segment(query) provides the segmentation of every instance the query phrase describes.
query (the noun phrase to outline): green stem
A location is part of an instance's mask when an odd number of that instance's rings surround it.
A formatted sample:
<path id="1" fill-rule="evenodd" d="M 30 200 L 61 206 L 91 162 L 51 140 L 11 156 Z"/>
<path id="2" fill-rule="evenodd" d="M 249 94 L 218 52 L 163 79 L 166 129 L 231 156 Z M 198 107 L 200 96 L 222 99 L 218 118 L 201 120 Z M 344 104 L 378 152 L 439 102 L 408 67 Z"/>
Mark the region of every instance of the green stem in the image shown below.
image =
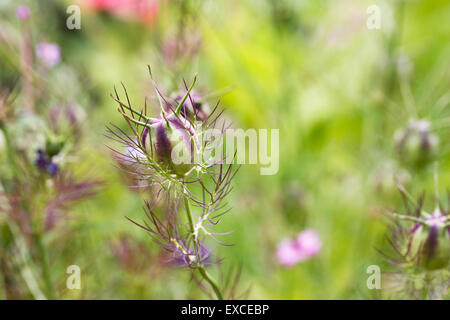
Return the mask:
<path id="1" fill-rule="evenodd" d="M 216 282 L 207 271 L 204 267 L 198 267 L 198 269 L 203 278 L 210 284 L 214 291 L 218 299 L 219 300 L 223 300 L 223 297 L 221 292 Z"/>
<path id="2" fill-rule="evenodd" d="M 223 300 L 223 296 L 221 292 L 217 283 L 202 265 L 197 267 L 202 277 L 210 284 L 218 299 L 219 300 Z M 194 228 L 192 214 L 190 210 L 189 201 L 188 197 L 184 197 L 184 202 L 188 220 L 190 232 L 191 232 L 192 237 L 195 237 L 194 232 Z M 195 238 L 194 241 L 195 243 Z"/>
<path id="3" fill-rule="evenodd" d="M 184 202 L 187 215 L 189 226 L 191 234 L 192 235 L 194 235 L 194 228 L 192 214 L 190 210 L 189 201 L 190 200 L 186 197 L 184 197 Z"/>
<path id="4" fill-rule="evenodd" d="M 50 277 L 49 267 L 45 250 L 42 240 L 42 237 L 39 231 L 37 231 L 34 236 L 36 242 L 38 255 L 42 270 L 42 275 L 46 286 L 47 292 L 47 297 L 50 299 L 54 299 L 52 286 L 51 275 Z"/>
<path id="5" fill-rule="evenodd" d="M 0 121 L 0 131 L 2 131 L 4 136 L 8 160 L 11 166 L 13 174 L 14 174 L 14 178 L 18 178 L 19 176 L 19 172 L 18 170 L 14 152 L 10 137 L 8 131 L 6 127 L 2 121 Z"/>
<path id="6" fill-rule="evenodd" d="M 181 109 L 183 105 L 188 97 L 195 84 L 197 79 L 197 74 L 194 78 L 194 79 L 186 94 L 185 95 L 178 105 L 175 111 L 175 113 L 179 115 L 181 111 Z"/>
<path id="7" fill-rule="evenodd" d="M 422 299 L 425 300 L 429 299 L 429 291 L 430 283 L 432 278 L 428 272 L 427 272 L 424 277 L 424 284 L 422 290 Z"/>

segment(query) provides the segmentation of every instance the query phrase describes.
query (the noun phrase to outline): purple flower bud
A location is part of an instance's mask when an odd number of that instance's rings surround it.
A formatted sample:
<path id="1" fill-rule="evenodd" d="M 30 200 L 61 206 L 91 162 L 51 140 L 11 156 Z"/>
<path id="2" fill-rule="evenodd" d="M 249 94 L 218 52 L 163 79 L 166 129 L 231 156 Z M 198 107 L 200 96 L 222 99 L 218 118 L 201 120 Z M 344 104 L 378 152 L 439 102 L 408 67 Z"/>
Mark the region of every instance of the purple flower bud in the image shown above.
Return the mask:
<path id="1" fill-rule="evenodd" d="M 56 65 L 60 62 L 61 56 L 60 47 L 56 44 L 54 43 L 42 42 L 37 45 L 36 50 L 36 54 L 39 59 L 48 67 L 52 67 Z"/>
<path id="2" fill-rule="evenodd" d="M 290 267 L 300 262 L 311 258 L 318 254 L 320 250 L 322 245 L 320 239 L 318 235 L 314 230 L 309 229 L 302 232 L 298 235 L 296 239 L 286 239 L 281 242 L 278 247 L 277 252 L 277 258 L 279 263 L 285 266 Z"/>
<path id="3" fill-rule="evenodd" d="M 30 10 L 27 6 L 23 5 L 21 5 L 17 7 L 16 12 L 16 16 L 21 20 L 28 20 L 31 14 Z"/>

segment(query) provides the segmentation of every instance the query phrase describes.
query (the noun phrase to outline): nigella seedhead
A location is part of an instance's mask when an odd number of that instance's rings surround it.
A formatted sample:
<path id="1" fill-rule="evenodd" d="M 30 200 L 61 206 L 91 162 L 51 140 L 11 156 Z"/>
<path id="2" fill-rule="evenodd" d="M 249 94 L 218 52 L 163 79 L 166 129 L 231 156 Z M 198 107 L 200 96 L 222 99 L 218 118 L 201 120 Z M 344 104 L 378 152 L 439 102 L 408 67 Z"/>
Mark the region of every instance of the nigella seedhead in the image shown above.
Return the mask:
<path id="1" fill-rule="evenodd" d="M 398 254 L 399 253 L 403 261 L 425 271 L 445 269 L 449 266 L 450 258 L 450 217 L 447 212 L 439 203 L 432 213 L 426 212 L 423 208 L 424 197 L 421 197 L 417 203 L 412 201 L 413 199 L 402 186 L 398 185 L 402 194 L 407 212 L 405 215 L 394 212 L 392 214 L 394 221 L 397 226 L 394 236 L 395 241 L 390 242 Z M 414 212 L 410 212 L 410 207 L 408 201 L 413 202 L 415 207 Z M 405 221 L 410 224 L 406 231 L 401 227 Z"/>
<path id="2" fill-rule="evenodd" d="M 411 120 L 407 127 L 396 132 L 394 139 L 397 153 L 401 161 L 416 167 L 422 167 L 431 162 L 437 153 L 439 144 L 439 139 L 437 135 L 432 132 L 430 122 L 423 120 Z"/>
<path id="3" fill-rule="evenodd" d="M 445 268 L 449 265 L 450 257 L 450 225 L 448 213 L 437 208 L 431 213 L 427 213 L 423 211 L 419 219 L 409 231 L 409 239 L 407 252 L 410 258 L 411 258 L 415 261 L 416 265 L 427 270 L 437 270 Z"/>
<path id="4" fill-rule="evenodd" d="M 200 148 L 197 129 L 192 124 L 183 117 L 172 112 L 158 117 L 146 127 L 145 127 L 141 137 L 143 149 L 145 153 L 149 154 L 165 169 L 169 172 L 181 177 L 191 170 L 195 163 L 195 154 L 199 152 Z"/>
<path id="5" fill-rule="evenodd" d="M 55 158 L 60 154 L 64 147 L 66 143 L 66 139 L 60 136 L 56 135 L 52 133 L 48 133 L 46 137 L 45 148 L 38 148 L 36 152 L 35 163 L 36 165 L 41 171 L 46 172 L 53 178 L 59 171 L 59 167 Z"/>
<path id="6" fill-rule="evenodd" d="M 117 126 L 113 126 L 115 130 L 108 128 L 111 139 L 122 144 L 125 150 L 114 150 L 119 166 L 135 178 L 138 187 L 144 185 L 152 189 L 152 196 L 148 202 L 146 210 L 148 221 L 143 225 L 128 219 L 148 232 L 164 252 L 168 262 L 176 266 L 188 266 L 194 273 L 197 269 L 202 279 L 209 283 L 218 298 L 223 297 L 216 283 L 206 269 L 207 265 L 214 263 L 210 249 L 205 245 L 205 241 L 209 238 L 223 245 L 228 245 L 216 238 L 229 233 L 218 233 L 211 231 L 228 211 L 223 200 L 231 191 L 231 182 L 238 170 L 233 168 L 233 164 L 223 164 L 223 155 L 219 152 L 219 157 L 212 157 L 209 151 L 213 148 L 221 148 L 220 139 L 227 128 L 221 123 L 221 129 L 216 129 L 217 122 L 222 113 L 214 114 L 218 106 L 207 114 L 199 97 L 191 92 L 196 82 L 196 76 L 189 88 L 184 82 L 186 93 L 174 97 L 171 102 L 163 96 L 153 80 L 154 87 L 160 104 L 160 114 L 151 117 L 147 113 L 146 99 L 144 107 L 140 110 L 132 106 L 124 85 L 125 103 L 121 100 L 117 91 L 111 96 L 119 105 L 118 109 L 129 127 L 129 133 Z M 214 138 L 209 136 L 214 129 Z"/>
<path id="7" fill-rule="evenodd" d="M 115 130 L 108 128 L 109 135 L 111 139 L 124 145 L 126 152 L 115 150 L 117 161 L 132 175 L 146 182 L 146 185 L 158 185 L 165 189 L 169 187 L 179 187 L 178 191 L 186 192 L 184 185 L 189 180 L 198 179 L 194 176 L 207 173 L 220 162 L 216 159 L 203 159 L 203 155 L 219 140 L 204 141 L 207 130 L 214 128 L 222 112 L 215 113 L 217 106 L 210 112 L 206 113 L 206 106 L 192 90 L 197 80 L 196 76 L 188 89 L 185 82 L 186 89 L 184 95 L 177 96 L 173 99 L 166 99 L 153 82 L 153 84 L 160 103 L 160 114 L 153 116 L 147 115 L 147 103 L 140 111 L 132 106 L 125 87 L 123 86 L 126 102 L 121 100 L 117 91 L 111 96 L 119 105 L 118 111 L 122 114 L 132 133 L 128 133 L 113 124 Z M 226 128 L 224 123 L 222 129 L 218 129 L 222 134 Z"/>

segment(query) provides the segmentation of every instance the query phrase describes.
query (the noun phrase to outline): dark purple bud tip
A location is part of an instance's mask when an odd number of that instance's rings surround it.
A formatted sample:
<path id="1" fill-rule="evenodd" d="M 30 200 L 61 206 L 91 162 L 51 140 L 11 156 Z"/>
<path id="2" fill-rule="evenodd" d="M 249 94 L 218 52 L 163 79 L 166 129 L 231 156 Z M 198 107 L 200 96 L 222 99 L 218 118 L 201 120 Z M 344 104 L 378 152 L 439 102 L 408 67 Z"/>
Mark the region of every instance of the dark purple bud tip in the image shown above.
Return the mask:
<path id="1" fill-rule="evenodd" d="M 50 162 L 49 158 L 45 152 L 41 149 L 38 149 L 37 151 L 37 155 L 35 161 L 36 166 L 40 169 L 45 171 L 46 170 Z"/>

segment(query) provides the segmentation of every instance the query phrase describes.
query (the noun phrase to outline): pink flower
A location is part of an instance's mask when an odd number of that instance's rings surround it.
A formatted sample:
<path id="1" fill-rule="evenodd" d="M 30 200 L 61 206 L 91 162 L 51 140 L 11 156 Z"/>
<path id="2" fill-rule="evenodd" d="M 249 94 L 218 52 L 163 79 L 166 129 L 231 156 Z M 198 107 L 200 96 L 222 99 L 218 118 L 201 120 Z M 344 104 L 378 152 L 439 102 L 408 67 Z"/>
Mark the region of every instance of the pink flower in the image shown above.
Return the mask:
<path id="1" fill-rule="evenodd" d="M 298 235 L 296 239 L 285 239 L 278 245 L 277 252 L 277 258 L 279 263 L 286 266 L 290 267 L 300 262 L 311 258 L 315 256 L 320 251 L 322 244 L 318 235 L 313 229 L 309 229 L 302 232 Z"/>
<path id="2" fill-rule="evenodd" d="M 116 16 L 120 18 L 133 18 L 138 20 L 143 23 L 152 24 L 155 20 L 159 12 L 159 0 L 84 0 L 88 7 L 96 11 L 107 11 Z"/>
<path id="3" fill-rule="evenodd" d="M 36 50 L 36 54 L 39 59 L 46 65 L 49 67 L 53 67 L 59 63 L 61 58 L 61 54 L 60 49 L 58 45 L 54 43 L 53 43 L 42 42 L 37 45 Z"/>
<path id="4" fill-rule="evenodd" d="M 21 5 L 17 7 L 16 12 L 16 16 L 21 20 L 26 20 L 30 17 L 31 13 L 29 8 L 28 7 L 24 5 Z"/>

